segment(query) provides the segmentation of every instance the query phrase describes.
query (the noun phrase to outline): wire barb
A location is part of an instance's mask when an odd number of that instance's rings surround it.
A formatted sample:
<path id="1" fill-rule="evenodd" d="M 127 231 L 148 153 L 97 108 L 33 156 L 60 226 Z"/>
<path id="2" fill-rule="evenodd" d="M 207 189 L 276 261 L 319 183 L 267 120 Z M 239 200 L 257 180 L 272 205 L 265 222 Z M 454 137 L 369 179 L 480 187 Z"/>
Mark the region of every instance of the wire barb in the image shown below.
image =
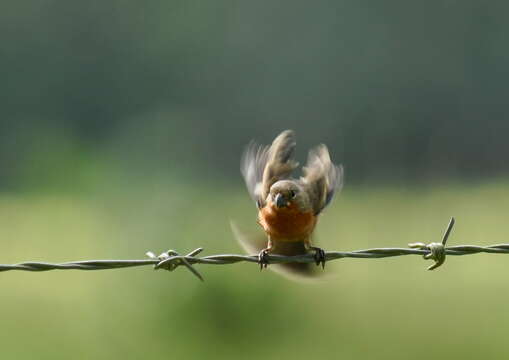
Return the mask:
<path id="1" fill-rule="evenodd" d="M 432 271 L 442 265 L 445 261 L 446 257 L 446 243 L 448 239 L 456 220 L 452 216 L 446 230 L 442 238 L 442 242 L 440 243 L 433 242 L 429 244 L 419 243 L 410 243 L 409 246 L 411 248 L 415 248 L 429 251 L 429 253 L 423 255 L 424 259 L 432 259 L 436 262 L 427 268 Z"/>
<path id="2" fill-rule="evenodd" d="M 145 254 L 151 258 L 156 258 L 160 261 L 154 265 L 154 270 L 161 269 L 161 268 L 166 270 L 171 271 L 175 270 L 179 265 L 183 265 L 200 280 L 204 281 L 202 275 L 191 265 L 187 259 L 189 257 L 191 258 L 203 251 L 203 248 L 197 248 L 185 256 L 182 256 L 177 252 L 173 250 L 169 250 L 166 252 L 164 252 L 157 257 L 150 251 Z"/>

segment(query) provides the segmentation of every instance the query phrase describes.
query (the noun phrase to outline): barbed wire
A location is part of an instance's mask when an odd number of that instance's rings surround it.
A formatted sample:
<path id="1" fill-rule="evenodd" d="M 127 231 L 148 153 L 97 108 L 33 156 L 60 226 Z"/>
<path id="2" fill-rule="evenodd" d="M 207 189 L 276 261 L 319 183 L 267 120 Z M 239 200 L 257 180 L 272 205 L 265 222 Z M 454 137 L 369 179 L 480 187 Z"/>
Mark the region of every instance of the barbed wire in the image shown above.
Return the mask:
<path id="1" fill-rule="evenodd" d="M 180 266 L 184 266 L 203 282 L 203 278 L 193 265 L 198 264 L 223 265 L 244 262 L 259 263 L 259 255 L 242 255 L 230 254 L 212 255 L 201 257 L 195 257 L 204 250 L 199 247 L 186 255 L 181 255 L 172 249 L 157 256 L 151 252 L 145 253 L 150 259 L 136 260 L 90 260 L 59 263 L 35 262 L 27 262 L 15 264 L 0 264 L 0 272 L 15 270 L 39 272 L 39 271 L 62 270 L 105 270 L 152 265 L 156 269 L 174 270 Z M 408 248 L 375 248 L 351 251 L 325 251 L 325 261 L 350 258 L 374 259 L 410 255 L 420 255 L 427 259 L 433 259 L 435 263 L 428 267 L 428 270 L 433 270 L 443 264 L 447 255 L 458 256 L 486 253 L 509 254 L 509 244 L 499 244 L 487 246 L 462 245 L 446 247 L 445 246 L 455 222 L 452 217 L 440 243 L 411 243 Z M 294 262 L 305 263 L 315 263 L 316 259 L 314 254 L 291 256 L 268 254 L 265 259 L 268 264 L 274 264 Z"/>

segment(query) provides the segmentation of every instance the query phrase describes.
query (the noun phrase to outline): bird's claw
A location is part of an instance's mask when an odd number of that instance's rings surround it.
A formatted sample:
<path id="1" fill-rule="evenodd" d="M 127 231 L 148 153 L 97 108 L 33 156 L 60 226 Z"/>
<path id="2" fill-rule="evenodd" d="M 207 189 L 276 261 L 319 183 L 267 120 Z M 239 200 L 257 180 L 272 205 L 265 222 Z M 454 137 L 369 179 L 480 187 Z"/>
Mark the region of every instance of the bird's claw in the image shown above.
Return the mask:
<path id="1" fill-rule="evenodd" d="M 268 250 L 270 249 L 262 249 L 258 255 L 258 262 L 260 266 L 260 271 L 267 267 L 268 265 L 268 258 L 267 260 Z"/>
<path id="2" fill-rule="evenodd" d="M 321 264 L 323 269 L 325 268 L 325 264 L 326 260 L 325 252 L 323 249 L 316 247 L 312 247 L 312 248 L 315 252 L 315 257 L 314 255 L 316 265 L 318 266 Z"/>

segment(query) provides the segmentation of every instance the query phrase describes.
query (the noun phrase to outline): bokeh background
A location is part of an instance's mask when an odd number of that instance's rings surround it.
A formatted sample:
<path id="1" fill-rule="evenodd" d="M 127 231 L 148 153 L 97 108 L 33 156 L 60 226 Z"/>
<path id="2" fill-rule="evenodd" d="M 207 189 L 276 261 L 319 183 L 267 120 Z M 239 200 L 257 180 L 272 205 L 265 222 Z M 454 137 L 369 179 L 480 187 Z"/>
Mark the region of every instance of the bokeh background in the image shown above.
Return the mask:
<path id="1" fill-rule="evenodd" d="M 206 254 L 241 252 L 228 227 L 231 218 L 256 229 L 255 212 L 239 174 L 239 158 L 245 144 L 253 138 L 267 144 L 281 129 L 294 128 L 299 139 L 298 158 L 303 162 L 308 148 L 322 142 L 328 144 L 334 160 L 345 165 L 347 185 L 323 216 L 316 238 L 327 249 L 348 250 L 438 241 L 451 215 L 457 217 L 457 226 L 450 239 L 450 244 L 487 244 L 507 242 L 507 212 L 509 208 L 508 121 L 509 3 L 502 1 L 327 1 L 114 1 L 3 0 L 0 7 L 0 262 L 144 258 L 145 251 L 161 252 L 170 248 L 183 252 L 204 246 Z M 290 282 L 252 264 L 200 267 L 207 281 L 201 284 L 184 269 L 171 273 L 143 268 L 91 272 L 1 273 L 0 348 L 1 358 L 34 359 L 244 358 L 281 359 L 337 358 L 354 359 L 502 358 L 507 356 L 509 259 L 498 254 L 448 258 L 445 265 L 432 273 L 424 270 L 429 264 L 417 257 L 376 260 L 342 260 L 326 265 L 334 276 L 328 281 L 307 285 Z"/>

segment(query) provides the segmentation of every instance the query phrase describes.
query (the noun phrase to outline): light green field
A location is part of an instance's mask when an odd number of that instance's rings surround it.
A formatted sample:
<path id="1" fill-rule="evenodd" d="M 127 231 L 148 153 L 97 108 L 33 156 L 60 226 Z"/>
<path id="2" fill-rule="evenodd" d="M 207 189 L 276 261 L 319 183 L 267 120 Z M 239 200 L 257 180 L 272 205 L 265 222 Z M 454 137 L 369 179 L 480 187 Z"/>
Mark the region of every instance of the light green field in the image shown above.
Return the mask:
<path id="1" fill-rule="evenodd" d="M 448 257 L 444 266 L 433 272 L 425 271 L 430 263 L 417 256 L 373 260 L 347 259 L 328 263 L 327 267 L 338 276 L 311 286 L 289 282 L 268 271 L 260 272 L 255 264 L 198 267 L 207 280 L 202 284 L 185 270 L 154 272 L 150 267 L 104 271 L 5 272 L 1 274 L 1 298 L 0 354 L 2 359 L 88 359 L 193 358 L 311 359 L 318 358 L 405 359 L 504 358 L 508 356 L 509 313 L 507 309 L 509 298 L 509 255 L 476 255 L 465 257 Z M 228 229 L 231 216 L 254 225 L 255 211 L 243 189 L 237 188 L 234 193 L 210 188 L 162 184 L 144 188 L 97 192 L 86 195 L 1 195 L 0 200 L 0 263 L 36 260 L 56 262 L 85 259 L 141 259 L 149 249 L 157 253 L 170 248 L 184 252 L 203 246 L 206 254 L 241 252 Z M 509 183 L 500 181 L 481 184 L 443 185 L 419 189 L 348 187 L 324 214 L 317 233 L 320 244 L 328 250 L 349 250 L 373 247 L 405 246 L 410 242 L 439 242 L 450 216 L 456 216 L 457 224 L 449 240 L 450 245 L 508 243 Z"/>

